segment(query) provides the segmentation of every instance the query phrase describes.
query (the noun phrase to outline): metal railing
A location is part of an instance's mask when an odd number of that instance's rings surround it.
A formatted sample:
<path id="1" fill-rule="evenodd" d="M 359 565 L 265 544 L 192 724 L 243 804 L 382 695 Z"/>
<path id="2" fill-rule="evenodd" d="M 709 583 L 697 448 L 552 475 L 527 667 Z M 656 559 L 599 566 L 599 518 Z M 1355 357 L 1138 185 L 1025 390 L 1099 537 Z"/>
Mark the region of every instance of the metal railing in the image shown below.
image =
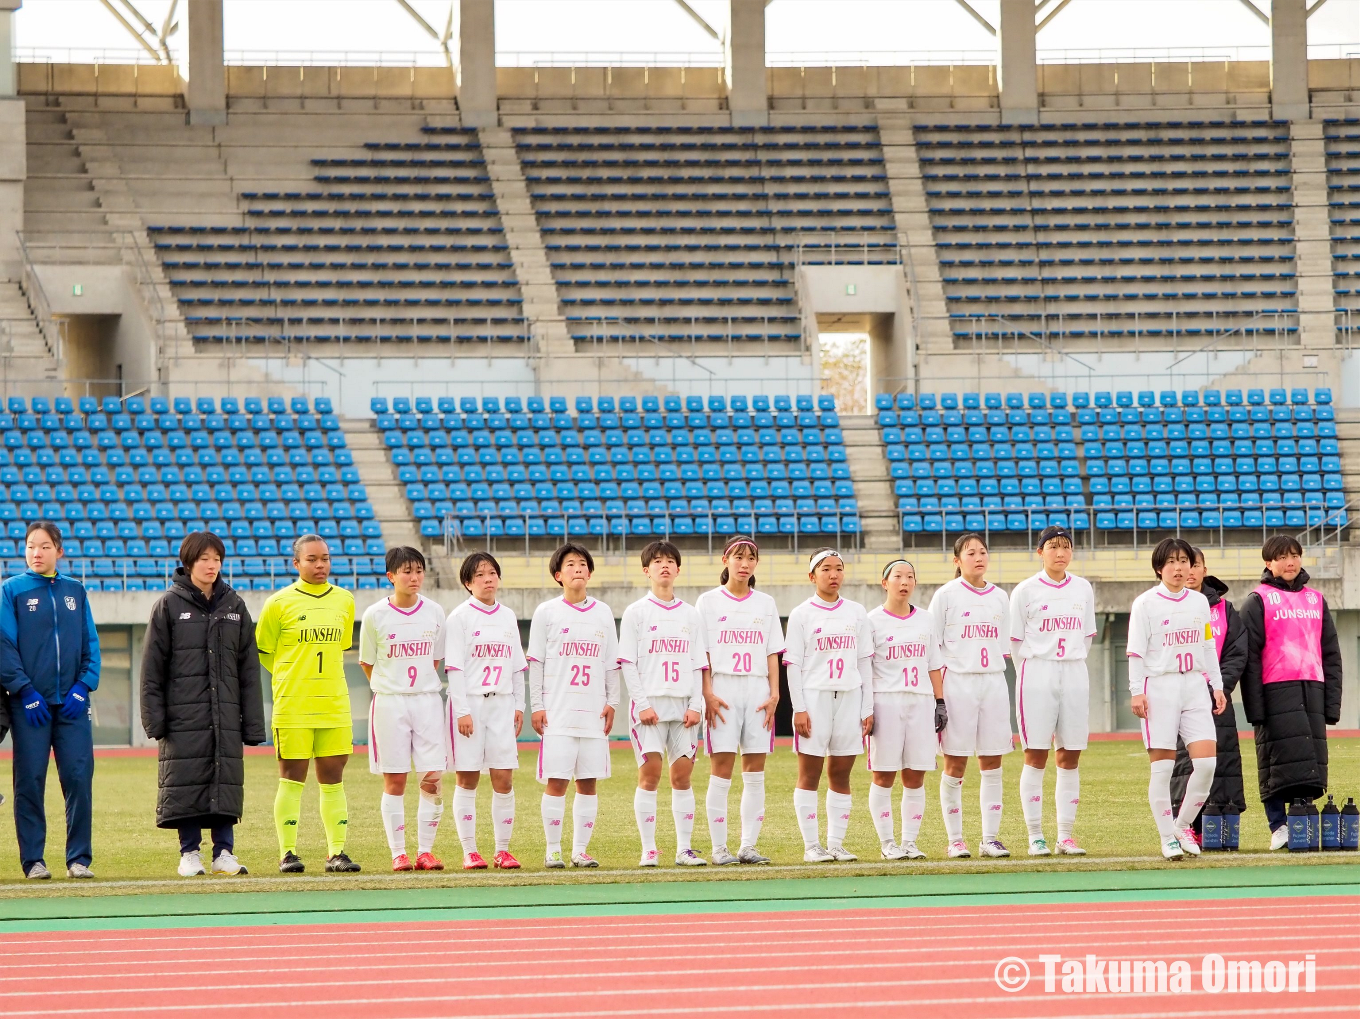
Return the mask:
<path id="1" fill-rule="evenodd" d="M 142 589 L 152 591 L 169 589 L 172 585 L 175 571 L 181 564 L 178 558 L 159 556 L 136 557 L 72 556 L 62 567 L 69 572 L 75 566 L 74 574 L 83 584 L 96 580 L 103 582 L 112 580 L 123 584 L 125 592 L 127 582 L 160 583 L 161 588 L 147 587 Z M 235 586 L 238 577 L 247 581 L 268 578 L 273 591 L 292 583 L 296 577 L 295 572 L 288 568 L 276 569 L 276 560 L 284 557 L 240 555 L 227 557 L 222 566 L 222 572 L 228 584 Z M 346 572 L 332 571 L 330 577 L 332 584 L 352 590 L 358 590 L 360 576 L 357 566 Z M 90 566 L 93 559 L 116 560 L 118 566 L 110 573 L 97 572 Z M 247 559 L 262 559 L 264 567 L 259 572 L 247 571 L 241 563 Z M 155 574 L 149 575 L 140 568 L 143 563 L 154 563 Z M 374 577 L 376 583 L 382 584 L 381 578 Z M 366 572 L 364 577 L 373 576 Z"/>
<path id="2" fill-rule="evenodd" d="M 55 317 L 22 232 L 17 232 L 22 261 L 21 289 L 25 296 L 51 357 L 59 362 L 63 361 L 67 321 Z"/>

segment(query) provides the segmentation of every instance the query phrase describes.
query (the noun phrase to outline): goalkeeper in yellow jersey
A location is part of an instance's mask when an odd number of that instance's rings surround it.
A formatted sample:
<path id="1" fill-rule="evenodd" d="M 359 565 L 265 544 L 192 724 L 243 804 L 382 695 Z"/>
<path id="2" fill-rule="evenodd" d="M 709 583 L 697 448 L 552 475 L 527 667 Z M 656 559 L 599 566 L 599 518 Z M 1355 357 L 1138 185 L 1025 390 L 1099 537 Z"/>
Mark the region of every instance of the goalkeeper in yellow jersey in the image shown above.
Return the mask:
<path id="1" fill-rule="evenodd" d="M 262 664 L 271 673 L 273 697 L 272 727 L 280 778 L 274 809 L 281 856 L 279 868 L 282 873 L 303 873 L 304 864 L 295 853 L 302 795 L 310 759 L 315 759 L 320 793 L 320 812 L 328 844 L 327 872 L 356 873 L 361 868 L 344 853 L 348 817 L 342 772 L 353 751 L 351 709 L 342 656 L 352 643 L 355 609 L 352 594 L 328 583 L 331 564 L 327 542 L 315 533 L 297 537 L 292 549 L 299 580 L 266 600 L 257 625 L 257 644 Z"/>

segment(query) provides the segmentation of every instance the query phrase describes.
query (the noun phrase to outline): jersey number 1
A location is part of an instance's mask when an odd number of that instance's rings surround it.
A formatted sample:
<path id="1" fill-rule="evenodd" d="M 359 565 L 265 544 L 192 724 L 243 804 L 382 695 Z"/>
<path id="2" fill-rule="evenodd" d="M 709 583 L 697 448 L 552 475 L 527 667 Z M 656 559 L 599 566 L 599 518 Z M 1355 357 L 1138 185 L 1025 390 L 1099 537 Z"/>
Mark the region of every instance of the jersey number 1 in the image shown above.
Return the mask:
<path id="1" fill-rule="evenodd" d="M 317 665 L 318 673 L 324 673 L 324 659 L 322 651 L 317 651 Z"/>

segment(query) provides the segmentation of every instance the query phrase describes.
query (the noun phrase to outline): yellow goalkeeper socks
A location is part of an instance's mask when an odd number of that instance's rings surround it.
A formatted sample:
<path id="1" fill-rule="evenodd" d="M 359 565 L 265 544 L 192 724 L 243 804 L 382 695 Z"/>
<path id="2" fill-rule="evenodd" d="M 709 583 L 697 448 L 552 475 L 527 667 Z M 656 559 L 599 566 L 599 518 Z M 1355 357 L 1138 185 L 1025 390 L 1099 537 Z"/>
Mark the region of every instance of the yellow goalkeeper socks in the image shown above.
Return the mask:
<path id="1" fill-rule="evenodd" d="M 347 802 L 343 782 L 330 785 L 320 784 L 320 813 L 328 844 L 328 855 L 333 857 L 344 850 L 347 832 Z"/>
<path id="2" fill-rule="evenodd" d="M 274 806 L 274 816 L 281 857 L 296 850 L 302 795 L 304 784 L 299 782 L 281 778 L 278 785 Z"/>

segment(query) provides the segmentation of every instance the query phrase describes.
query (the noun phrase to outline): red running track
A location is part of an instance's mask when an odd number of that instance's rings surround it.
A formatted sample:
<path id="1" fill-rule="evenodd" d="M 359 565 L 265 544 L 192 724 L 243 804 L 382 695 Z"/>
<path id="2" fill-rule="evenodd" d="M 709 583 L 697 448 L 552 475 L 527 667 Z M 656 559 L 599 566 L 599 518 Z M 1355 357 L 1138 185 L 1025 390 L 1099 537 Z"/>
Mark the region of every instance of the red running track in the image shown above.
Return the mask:
<path id="1" fill-rule="evenodd" d="M 0 1015 L 7 1017 L 102 1017 L 211 1016 L 215 1019 L 354 1019 L 603 1017 L 776 1015 L 822 1019 L 929 1017 L 1007 1019 L 1135 1017 L 1322 1016 L 1360 1013 L 1360 897 L 1030 905 L 723 914 L 692 917 L 632 916 L 0 935 Z M 1189 960 L 1191 993 L 1044 993 L 1040 953 L 1072 958 Z M 1316 991 L 1206 994 L 1201 987 L 1201 959 L 1208 951 L 1239 960 L 1316 960 Z M 997 963 L 1008 955 L 1025 959 L 1035 976 L 1024 990 L 1005 994 L 996 983 Z"/>

